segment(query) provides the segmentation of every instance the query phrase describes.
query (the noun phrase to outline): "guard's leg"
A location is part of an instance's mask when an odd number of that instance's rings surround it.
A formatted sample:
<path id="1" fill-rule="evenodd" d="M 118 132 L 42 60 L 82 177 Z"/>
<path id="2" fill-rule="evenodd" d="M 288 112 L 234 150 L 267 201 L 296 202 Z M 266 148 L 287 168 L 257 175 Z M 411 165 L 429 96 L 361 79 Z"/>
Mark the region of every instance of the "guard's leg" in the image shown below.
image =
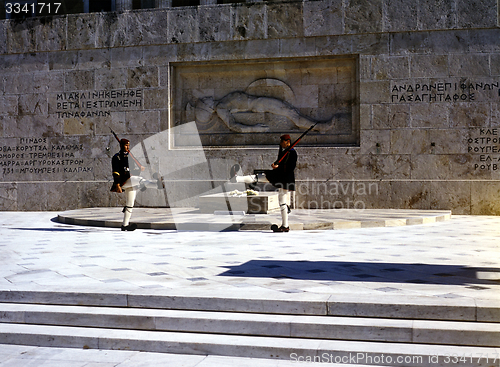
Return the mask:
<path id="1" fill-rule="evenodd" d="M 241 183 L 252 184 L 258 182 L 258 178 L 257 175 L 253 174 L 255 175 L 237 176 L 234 177 L 236 183 Z"/>
<path id="2" fill-rule="evenodd" d="M 282 224 L 281 228 L 285 231 L 287 232 L 289 230 L 288 215 L 288 206 L 286 202 L 286 198 L 288 193 L 288 190 L 281 188 L 280 187 L 278 194 L 278 198 L 282 220 Z"/>
<path id="3" fill-rule="evenodd" d="M 160 184 L 161 180 L 157 178 L 153 180 L 149 180 L 144 178 L 140 176 L 131 176 L 121 188 L 126 189 L 131 188 L 135 190 L 141 189 L 139 190 L 144 191 L 148 188 L 160 188 Z"/>
<path id="4" fill-rule="evenodd" d="M 130 223 L 130 219 L 131 217 L 134 204 L 136 195 L 136 191 L 131 187 L 129 187 L 125 189 L 126 201 L 126 205 L 123 210 L 124 216 L 122 226 L 122 230 L 132 231 L 136 229 L 136 225 L 131 225 Z"/>
<path id="5" fill-rule="evenodd" d="M 122 186 L 122 190 L 123 188 L 126 198 L 126 204 L 123 209 L 124 217 L 122 225 L 122 229 L 128 226 L 132 212 L 135 200 L 136 195 L 136 191 L 139 187 L 138 183 L 139 179 L 137 176 L 131 176 Z"/>
<path id="6" fill-rule="evenodd" d="M 269 183 L 264 173 L 261 173 L 257 174 L 242 176 L 234 176 L 235 182 L 240 183 L 252 184 L 257 183 Z"/>
<path id="7" fill-rule="evenodd" d="M 141 191 L 145 191 L 148 188 L 154 188 L 159 189 L 163 188 L 163 184 L 162 183 L 160 187 L 160 183 L 159 179 L 152 180 L 148 180 L 141 177 L 139 177 L 138 181 L 140 188 Z"/>

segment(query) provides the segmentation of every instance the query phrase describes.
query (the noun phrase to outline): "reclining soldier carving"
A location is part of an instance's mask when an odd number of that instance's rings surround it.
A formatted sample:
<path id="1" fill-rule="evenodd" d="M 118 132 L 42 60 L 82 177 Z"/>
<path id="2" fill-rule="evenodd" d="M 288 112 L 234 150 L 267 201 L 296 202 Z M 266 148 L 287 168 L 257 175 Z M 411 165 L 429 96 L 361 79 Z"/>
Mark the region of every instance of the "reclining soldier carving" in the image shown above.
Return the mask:
<path id="1" fill-rule="evenodd" d="M 215 100 L 211 97 L 205 97 L 195 100 L 194 105 L 189 102 L 185 109 L 193 111 L 193 108 L 196 121 L 202 123 L 207 123 L 216 115 L 221 119 L 230 130 L 241 133 L 265 132 L 269 130 L 269 126 L 262 124 L 248 125 L 236 121 L 235 114 L 244 112 L 263 113 L 269 113 L 285 117 L 292 121 L 295 126 L 301 129 L 307 129 L 319 121 L 304 115 L 302 115 L 295 107 L 288 103 L 279 99 L 271 97 L 250 95 L 244 92 L 237 91 L 228 94 L 219 100 Z M 337 114 L 329 120 L 322 121 L 313 129 L 322 133 L 327 131 L 333 127 L 334 118 L 339 114 Z"/>

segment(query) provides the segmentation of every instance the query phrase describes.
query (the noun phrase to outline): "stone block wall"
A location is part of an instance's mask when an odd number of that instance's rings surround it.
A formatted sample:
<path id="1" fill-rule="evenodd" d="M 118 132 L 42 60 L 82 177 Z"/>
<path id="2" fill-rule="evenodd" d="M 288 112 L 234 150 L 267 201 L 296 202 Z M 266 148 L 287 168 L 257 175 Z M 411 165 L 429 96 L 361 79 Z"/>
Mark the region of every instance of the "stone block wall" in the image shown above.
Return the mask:
<path id="1" fill-rule="evenodd" d="M 141 148 L 141 142 L 191 119 L 185 105 L 201 88 L 199 84 L 184 89 L 186 98 L 175 99 L 179 94 L 179 71 L 191 67 L 201 68 L 203 82 L 208 85 L 215 67 L 227 63 L 229 72 L 242 65 L 239 84 L 231 84 L 234 77 L 220 77 L 212 95 L 217 98 L 253 85 L 251 91 L 287 102 L 287 90 L 295 95 L 295 106 L 305 115 L 327 120 L 334 110 L 322 116 L 317 103 L 321 98 L 335 102 L 331 81 L 323 90 L 311 71 L 323 62 L 328 64 L 327 78 L 339 73 L 338 60 L 349 60 L 353 73 L 348 96 L 339 101 L 351 101 L 341 128 L 328 133 L 314 132 L 298 146 L 296 206 L 312 208 L 391 208 L 450 209 L 456 214 L 500 214 L 500 44 L 499 11 L 497 0 L 432 2 L 408 0 L 321 0 L 317 1 L 215 5 L 130 12 L 86 14 L 0 21 L 0 210 L 62 210 L 82 207 L 123 205 L 123 198 L 110 192 L 110 158 L 119 148 L 109 128 Z M 179 200 L 213 188 L 223 182 L 232 162 L 240 162 L 245 172 L 268 167 L 278 152 L 272 141 L 284 130 L 297 137 L 303 129 L 291 125 L 284 129 L 274 129 L 256 140 L 250 138 L 253 133 L 226 131 L 229 143 L 215 143 L 207 137 L 201 139 L 207 161 L 197 170 L 196 150 L 185 148 L 183 157 L 195 167 L 172 178 L 170 184 L 184 191 L 189 180 L 192 186 Z M 245 86 L 242 77 L 256 62 L 265 65 L 262 76 L 255 73 Z M 168 205 L 169 200 L 161 195 L 139 199 L 144 205 Z M 299 73 L 283 75 L 281 64 L 297 62 Z M 284 83 L 277 89 L 267 88 L 277 80 Z M 264 114 L 259 117 L 263 122 L 270 117 Z M 177 148 L 167 143 L 165 150 Z M 263 79 L 267 85 L 253 83 Z"/>

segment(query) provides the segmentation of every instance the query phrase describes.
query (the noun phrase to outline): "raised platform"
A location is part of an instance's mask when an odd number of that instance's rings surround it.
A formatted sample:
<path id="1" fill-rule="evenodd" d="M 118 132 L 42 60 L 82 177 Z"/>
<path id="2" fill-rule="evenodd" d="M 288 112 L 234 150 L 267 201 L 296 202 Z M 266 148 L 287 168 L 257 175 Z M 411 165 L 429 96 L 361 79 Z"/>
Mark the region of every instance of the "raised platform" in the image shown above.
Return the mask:
<path id="1" fill-rule="evenodd" d="M 291 230 L 318 230 L 400 226 L 431 223 L 451 219 L 451 211 L 407 210 L 386 209 L 352 210 L 347 209 L 329 210 L 314 210 L 298 209 L 292 211 L 289 217 Z M 226 215 L 203 214 L 196 208 L 180 208 L 176 209 L 164 208 L 135 208 L 132 217 L 132 222 L 137 224 L 138 228 L 147 229 L 176 230 L 205 230 L 210 231 L 233 230 L 270 230 L 271 224 L 281 224 L 280 213 L 268 214 Z M 61 212 L 58 216 L 58 220 L 63 223 L 88 226 L 109 227 L 121 227 L 123 215 L 120 208 L 88 208 Z"/>

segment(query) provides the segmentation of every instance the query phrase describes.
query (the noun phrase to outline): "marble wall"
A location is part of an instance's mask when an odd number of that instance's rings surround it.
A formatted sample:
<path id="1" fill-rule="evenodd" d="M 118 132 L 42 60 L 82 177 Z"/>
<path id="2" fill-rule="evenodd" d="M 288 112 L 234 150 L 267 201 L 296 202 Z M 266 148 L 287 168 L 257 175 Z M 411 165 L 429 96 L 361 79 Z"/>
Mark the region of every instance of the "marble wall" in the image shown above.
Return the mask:
<path id="1" fill-rule="evenodd" d="M 61 210 L 82 207 L 123 205 L 123 198 L 109 191 L 111 175 L 110 158 L 119 148 L 109 129 L 140 147 L 142 142 L 193 118 L 193 110 L 186 106 L 195 99 L 210 96 L 218 100 L 234 91 L 263 95 L 289 103 L 302 114 L 317 120 L 326 120 L 339 111 L 344 114 L 330 132 L 314 132 L 298 146 L 297 188 L 296 203 L 298 207 L 451 209 L 455 214 L 500 214 L 500 44 L 499 11 L 497 0 L 461 0 L 430 2 L 421 0 L 321 0 L 317 1 L 214 5 L 129 12 L 101 13 L 0 21 L 0 210 Z M 296 138 L 303 129 L 291 124 L 259 133 L 222 129 L 224 120 L 218 117 L 200 135 L 206 161 L 199 163 L 199 150 L 185 148 L 186 171 L 171 177 L 171 185 L 183 191 L 187 182 L 196 182 L 180 200 L 215 187 L 226 180 L 231 163 L 239 161 L 245 172 L 268 167 L 278 153 L 274 141 L 284 130 Z M 239 124 L 269 123 L 271 113 L 261 112 L 259 117 L 238 115 Z M 169 199 L 159 196 L 139 198 L 143 205 L 168 205 Z M 163 149 L 178 149 L 174 138 Z M 196 79 L 186 77 L 195 68 Z"/>

